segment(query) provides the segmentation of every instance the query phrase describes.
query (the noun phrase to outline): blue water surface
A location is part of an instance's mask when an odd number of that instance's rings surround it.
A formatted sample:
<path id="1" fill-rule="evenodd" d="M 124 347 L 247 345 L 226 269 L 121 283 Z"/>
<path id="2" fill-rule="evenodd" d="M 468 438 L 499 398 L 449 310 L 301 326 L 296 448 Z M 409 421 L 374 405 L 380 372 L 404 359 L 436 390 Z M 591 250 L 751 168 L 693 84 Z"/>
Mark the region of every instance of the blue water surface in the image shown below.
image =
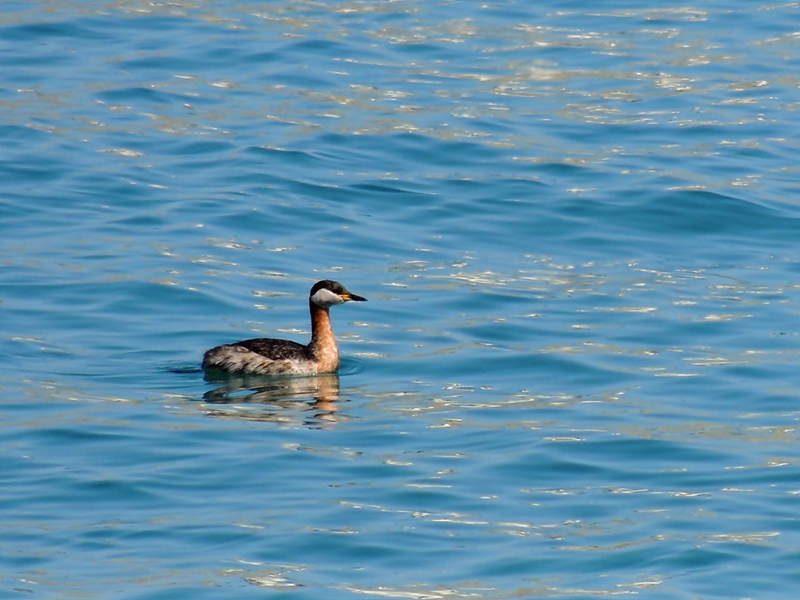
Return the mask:
<path id="1" fill-rule="evenodd" d="M 800 34 L 797 2 L 753 3 L 569 3 L 335 2 L 67 2 L 4 2 L 0 11 L 0 502 L 0 598 L 136 599 L 575 598 L 795 598 L 800 587 L 800 337 Z M 314 280 L 333 278 L 370 300 L 332 310 L 344 362 L 338 376 L 206 382 L 198 366 L 205 348 L 257 335 L 306 341 L 309 331 L 306 295 Z"/>

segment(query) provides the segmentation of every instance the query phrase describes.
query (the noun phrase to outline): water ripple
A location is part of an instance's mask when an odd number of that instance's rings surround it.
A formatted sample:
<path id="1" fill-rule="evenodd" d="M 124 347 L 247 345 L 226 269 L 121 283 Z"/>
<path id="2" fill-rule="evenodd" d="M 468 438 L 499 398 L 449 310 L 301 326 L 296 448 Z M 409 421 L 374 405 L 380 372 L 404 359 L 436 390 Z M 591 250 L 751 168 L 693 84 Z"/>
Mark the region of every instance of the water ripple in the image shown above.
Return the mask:
<path id="1" fill-rule="evenodd" d="M 766 588 L 789 598 L 796 589 L 798 464 L 798 268 L 796 4 L 606 8 L 572 3 L 562 11 L 531 4 L 473 5 L 410 3 L 214 3 L 7 3 L 1 22 L 0 224 L 1 421 L 4 473 L 0 596 L 128 596 L 183 598 L 261 597 L 270 590 L 310 598 L 589 597 L 637 594 L 655 598 L 759 596 Z M 308 339 L 308 286 L 322 277 L 338 279 L 371 299 L 365 307 L 335 307 L 333 317 L 344 365 L 337 377 L 205 380 L 198 366 L 205 348 L 255 335 Z"/>

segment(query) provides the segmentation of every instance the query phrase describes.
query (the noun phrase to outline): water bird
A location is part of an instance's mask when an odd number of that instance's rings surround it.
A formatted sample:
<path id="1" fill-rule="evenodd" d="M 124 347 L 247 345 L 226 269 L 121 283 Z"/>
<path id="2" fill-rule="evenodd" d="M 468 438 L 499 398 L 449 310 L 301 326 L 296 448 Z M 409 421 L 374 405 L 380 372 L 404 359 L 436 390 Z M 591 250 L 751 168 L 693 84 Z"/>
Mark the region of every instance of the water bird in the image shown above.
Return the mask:
<path id="1" fill-rule="evenodd" d="M 215 347 L 205 352 L 202 363 L 203 370 L 248 375 L 311 375 L 336 372 L 340 364 L 339 351 L 332 327 L 329 311 L 330 307 L 350 301 L 367 301 L 364 297 L 349 292 L 341 283 L 330 280 L 321 280 L 310 288 L 309 301 L 312 334 L 308 346 L 289 340 L 265 338 L 251 339 Z"/>

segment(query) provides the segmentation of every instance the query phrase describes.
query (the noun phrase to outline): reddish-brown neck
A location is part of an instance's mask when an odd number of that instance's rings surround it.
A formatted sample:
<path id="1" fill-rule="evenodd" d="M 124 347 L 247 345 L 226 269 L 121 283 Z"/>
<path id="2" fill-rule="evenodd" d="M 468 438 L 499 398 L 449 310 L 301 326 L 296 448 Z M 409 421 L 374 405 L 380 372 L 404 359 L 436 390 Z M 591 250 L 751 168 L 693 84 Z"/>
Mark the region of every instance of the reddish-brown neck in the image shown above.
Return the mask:
<path id="1" fill-rule="evenodd" d="M 311 324 L 312 330 L 311 340 L 309 347 L 317 360 L 325 363 L 325 367 L 334 369 L 338 367 L 339 359 L 338 348 L 332 327 L 329 311 L 329 309 L 321 307 L 310 301 Z"/>

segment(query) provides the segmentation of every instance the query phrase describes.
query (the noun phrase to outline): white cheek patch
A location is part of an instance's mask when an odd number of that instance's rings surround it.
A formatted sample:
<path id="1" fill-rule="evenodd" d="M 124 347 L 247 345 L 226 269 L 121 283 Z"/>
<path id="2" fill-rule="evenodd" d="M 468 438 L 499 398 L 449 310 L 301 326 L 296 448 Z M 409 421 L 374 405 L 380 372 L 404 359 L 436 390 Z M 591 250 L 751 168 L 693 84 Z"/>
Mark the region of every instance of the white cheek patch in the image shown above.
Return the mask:
<path id="1" fill-rule="evenodd" d="M 324 308 L 327 308 L 334 305 L 342 304 L 344 301 L 340 296 L 324 288 L 320 288 L 311 298 L 311 301 Z"/>

